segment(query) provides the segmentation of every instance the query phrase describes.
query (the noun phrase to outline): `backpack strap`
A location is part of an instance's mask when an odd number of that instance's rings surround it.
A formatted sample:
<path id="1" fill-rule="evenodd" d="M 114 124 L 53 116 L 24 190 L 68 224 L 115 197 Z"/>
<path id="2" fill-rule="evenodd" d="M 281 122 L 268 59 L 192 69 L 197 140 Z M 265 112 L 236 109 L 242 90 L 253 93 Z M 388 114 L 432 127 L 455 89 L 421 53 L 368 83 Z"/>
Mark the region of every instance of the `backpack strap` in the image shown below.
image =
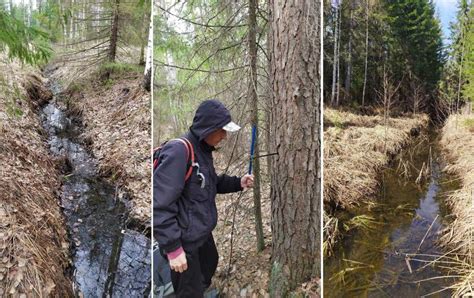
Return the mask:
<path id="1" fill-rule="evenodd" d="M 156 169 L 157 168 L 159 159 L 155 156 L 157 153 L 162 147 L 160 146 L 161 147 L 154 148 L 153 151 L 153 169 Z"/>
<path id="2" fill-rule="evenodd" d="M 167 142 L 176 141 L 182 142 L 181 143 L 185 146 L 187 153 L 187 159 L 188 169 L 185 175 L 185 182 L 188 180 L 192 173 L 193 168 L 195 165 L 195 157 L 193 145 L 191 143 L 187 138 L 183 137 L 179 138 L 173 139 Z M 154 157 L 153 166 L 155 169 L 158 165 L 159 159 Z M 153 150 L 156 152 L 163 147 L 161 146 Z"/>
<path id="3" fill-rule="evenodd" d="M 188 180 L 192 173 L 193 168 L 195 164 L 195 157 L 193 145 L 191 143 L 187 138 L 183 137 L 181 138 L 175 139 L 181 141 L 185 146 L 187 150 L 188 160 L 188 161 L 191 160 L 191 162 L 189 168 L 186 173 L 185 178 L 185 182 Z"/>

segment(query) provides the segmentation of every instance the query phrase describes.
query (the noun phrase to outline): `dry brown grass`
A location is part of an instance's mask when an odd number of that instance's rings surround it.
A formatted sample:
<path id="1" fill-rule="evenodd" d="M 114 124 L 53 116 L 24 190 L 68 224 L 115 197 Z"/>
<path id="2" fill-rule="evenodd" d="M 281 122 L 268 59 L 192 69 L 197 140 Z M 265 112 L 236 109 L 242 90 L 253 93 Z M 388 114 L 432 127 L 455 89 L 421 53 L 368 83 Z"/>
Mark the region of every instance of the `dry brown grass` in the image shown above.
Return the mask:
<path id="1" fill-rule="evenodd" d="M 332 213 L 336 209 L 349 209 L 372 201 L 379 185 L 378 173 L 389 163 L 392 156 L 396 154 L 410 141 L 413 129 L 417 132 L 428 126 L 429 120 L 426 114 L 407 117 L 385 119 L 381 116 L 362 116 L 347 112 L 330 109 L 325 109 L 324 115 L 325 119 L 324 144 L 324 202 L 325 206 L 324 223 L 324 233 L 323 251 L 324 255 L 330 255 L 335 247 L 337 240 L 341 237 L 340 222 Z"/>
<path id="2" fill-rule="evenodd" d="M 92 151 L 99 161 L 101 172 L 109 176 L 115 181 L 124 186 L 131 196 L 132 204 L 130 218 L 144 226 L 150 226 L 151 186 L 150 180 L 151 174 L 151 127 L 150 94 L 140 87 L 141 79 L 116 79 L 109 86 L 105 86 L 89 78 L 82 83 L 83 89 L 75 90 L 73 98 L 75 109 L 79 110 L 83 118 L 83 122 L 87 127 L 84 137 L 91 142 Z"/>
<path id="3" fill-rule="evenodd" d="M 329 109 L 325 109 L 325 123 L 334 125 L 325 129 L 324 136 L 324 203 L 339 208 L 349 208 L 370 200 L 377 189 L 378 183 L 377 176 L 382 167 L 388 163 L 392 155 L 398 153 L 411 139 L 411 130 L 428 126 L 428 118 L 425 114 L 412 117 L 392 118 L 385 122 L 382 116 L 362 116 Z"/>
<path id="4" fill-rule="evenodd" d="M 47 90 L 39 88 L 40 76 L 28 77 L 26 73 L 33 72 L 31 68 L 21 68 L 14 63 L 0 63 L 3 87 L 0 91 L 0 247 L 0 297 L 63 297 L 72 296 L 72 283 L 64 273 L 69 264 L 68 244 L 65 226 L 61 213 L 57 193 L 60 187 L 59 175 L 56 162 L 49 156 L 49 152 L 41 135 L 42 128 L 38 117 L 33 110 L 38 101 L 47 101 L 45 97 L 29 100 L 23 84 L 32 80 L 36 82 L 36 87 L 30 86 L 30 93 L 39 96 L 47 96 Z"/>
<path id="5" fill-rule="evenodd" d="M 474 203 L 474 134 L 471 130 L 470 123 L 474 123 L 474 115 L 451 115 L 448 119 L 442 133 L 441 143 L 449 158 L 449 165 L 444 169 L 449 173 L 459 176 L 461 181 L 462 187 L 450 195 L 448 199 L 448 204 L 451 208 L 451 213 L 456 217 L 449 225 L 441 240 L 444 244 L 453 249 L 452 253 L 448 257 L 455 257 L 458 261 L 453 263 L 452 269 L 464 277 L 460 279 L 458 283 L 453 286 L 455 291 L 454 296 L 459 297 L 466 295 L 474 295 Z"/>

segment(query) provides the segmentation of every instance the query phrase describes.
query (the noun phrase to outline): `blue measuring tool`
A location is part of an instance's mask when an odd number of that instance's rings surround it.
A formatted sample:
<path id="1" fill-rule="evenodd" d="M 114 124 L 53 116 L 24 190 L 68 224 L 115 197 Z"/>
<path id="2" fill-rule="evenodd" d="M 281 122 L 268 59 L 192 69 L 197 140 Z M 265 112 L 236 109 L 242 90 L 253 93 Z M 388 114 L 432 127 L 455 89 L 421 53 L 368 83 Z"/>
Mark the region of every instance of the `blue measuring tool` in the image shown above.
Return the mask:
<path id="1" fill-rule="evenodd" d="M 252 168 L 254 155 L 255 143 L 256 139 L 257 129 L 255 125 L 253 125 L 252 128 L 252 138 L 250 152 L 249 170 L 248 173 L 250 176 L 252 173 Z"/>

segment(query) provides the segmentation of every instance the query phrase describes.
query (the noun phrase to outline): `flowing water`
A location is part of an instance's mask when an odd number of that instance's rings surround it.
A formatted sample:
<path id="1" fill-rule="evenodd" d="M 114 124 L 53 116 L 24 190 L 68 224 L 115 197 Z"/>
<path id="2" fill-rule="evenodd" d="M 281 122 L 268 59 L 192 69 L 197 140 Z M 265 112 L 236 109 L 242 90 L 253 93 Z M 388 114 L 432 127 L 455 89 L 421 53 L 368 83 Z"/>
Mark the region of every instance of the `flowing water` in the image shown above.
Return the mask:
<path id="1" fill-rule="evenodd" d="M 443 272 L 430 262 L 443 252 L 436 243 L 443 225 L 445 211 L 441 202 L 444 195 L 455 187 L 441 171 L 440 160 L 435 133 L 430 133 L 429 139 L 415 144 L 405 150 L 381 176 L 381 189 L 377 202 L 352 213 L 338 214 L 346 224 L 356 226 L 340 244 L 333 257 L 326 259 L 324 269 L 324 295 L 328 297 L 419 297 L 434 293 L 432 297 L 450 297 L 450 291 L 441 291 L 454 281 L 443 277 Z M 428 176 L 418 175 L 423 167 Z M 365 217 L 355 216 L 363 213 Z"/>
<path id="2" fill-rule="evenodd" d="M 69 116 L 63 104 L 64 100 L 60 92 L 61 86 L 56 82 L 52 81 L 49 86 L 54 95 L 53 100 L 43 107 L 41 115 L 43 126 L 48 134 L 48 142 L 51 152 L 57 156 L 64 157 L 68 166 L 68 174 L 64 176 L 60 198 L 72 246 L 73 274 L 74 288 L 77 296 L 90 297 L 139 297 L 148 296 L 150 289 L 150 241 L 148 237 L 136 231 L 127 228 L 129 204 L 128 198 L 114 185 L 98 174 L 98 162 L 80 140 L 81 124 L 76 117 Z"/>

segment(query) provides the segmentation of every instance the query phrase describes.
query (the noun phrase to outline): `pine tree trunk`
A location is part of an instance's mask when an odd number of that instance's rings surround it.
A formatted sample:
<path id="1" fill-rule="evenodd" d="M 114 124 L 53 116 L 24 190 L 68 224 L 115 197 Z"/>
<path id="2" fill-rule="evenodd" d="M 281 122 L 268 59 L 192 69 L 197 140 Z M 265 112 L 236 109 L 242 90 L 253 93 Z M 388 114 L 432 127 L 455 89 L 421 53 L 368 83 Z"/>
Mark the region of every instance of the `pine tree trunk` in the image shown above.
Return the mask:
<path id="1" fill-rule="evenodd" d="M 352 56 L 353 30 L 353 11 L 354 9 L 352 1 L 349 6 L 350 12 L 349 27 L 348 34 L 349 36 L 347 48 L 347 52 L 348 56 L 346 69 L 345 88 L 345 92 L 348 100 L 350 101 L 351 99 L 350 92 L 352 76 Z"/>
<path id="2" fill-rule="evenodd" d="M 145 57 L 145 49 L 148 43 L 148 39 L 147 38 L 150 27 L 150 25 L 148 21 L 150 18 L 148 13 L 150 12 L 149 9 L 144 8 L 143 19 L 143 32 L 141 36 L 142 38 L 141 46 L 140 51 L 139 65 L 144 65 L 146 64 Z M 145 4 L 146 6 L 146 1 Z"/>
<path id="3" fill-rule="evenodd" d="M 336 96 L 335 105 L 338 106 L 340 101 L 340 72 L 340 54 L 341 34 L 342 13 L 342 0 L 341 1 L 338 7 L 339 11 L 339 15 L 338 22 L 337 27 L 338 25 L 337 32 L 338 30 L 337 47 L 336 51 L 337 55 L 336 76 Z"/>
<path id="4" fill-rule="evenodd" d="M 271 173 L 272 232 L 272 269 L 270 287 L 272 297 L 285 297 L 289 292 L 305 281 L 320 274 L 320 147 L 320 78 L 319 74 L 320 58 L 320 2 L 312 0 L 299 1 L 295 0 L 270 0 L 270 7 L 272 11 L 271 28 L 272 39 L 271 80 L 273 90 L 272 101 L 272 135 L 273 147 L 279 153 L 272 164 Z"/>
<path id="5" fill-rule="evenodd" d="M 365 49 L 365 54 L 364 73 L 363 93 L 362 96 L 362 106 L 366 105 L 365 104 L 365 99 L 367 80 L 368 58 L 368 45 L 369 37 L 368 33 L 369 27 L 369 0 L 366 0 L 366 20 Z"/>
<path id="6" fill-rule="evenodd" d="M 462 42 L 461 49 L 461 57 L 459 66 L 458 81 L 457 91 L 456 108 L 456 113 L 459 113 L 459 107 L 462 83 L 462 74 L 464 58 L 464 46 L 465 42 L 464 37 L 464 30 L 463 25 L 461 22 L 460 38 L 461 44 Z M 456 128 L 457 126 L 457 117 L 456 119 Z"/>
<path id="7" fill-rule="evenodd" d="M 72 29 L 72 35 L 73 39 L 77 38 L 78 32 L 78 24 L 79 24 L 77 19 L 79 15 L 80 12 L 77 10 L 76 9 L 75 1 L 73 0 L 71 1 L 72 5 L 72 8 L 74 12 L 71 19 L 73 31 Z"/>
<path id="8" fill-rule="evenodd" d="M 252 125 L 258 128 L 259 123 L 258 118 L 257 73 L 257 43 L 256 39 L 257 23 L 256 18 L 257 4 L 257 0 L 249 0 L 249 31 L 248 36 L 250 69 L 248 89 L 251 106 L 251 121 Z M 253 160 L 254 187 L 253 188 L 255 224 L 257 240 L 257 251 L 262 251 L 264 247 L 264 242 L 262 221 L 261 208 L 260 177 L 260 162 L 258 158 Z M 254 150 L 255 157 L 259 155 L 259 143 L 258 130 L 257 132 Z"/>
<path id="9" fill-rule="evenodd" d="M 116 56 L 117 45 L 118 35 L 119 10 L 119 0 L 115 0 L 115 4 L 113 13 L 113 17 L 111 27 L 111 32 L 109 46 L 108 57 L 108 61 L 111 62 L 115 62 Z"/>
<path id="10" fill-rule="evenodd" d="M 148 91 L 152 90 L 151 89 L 152 73 L 152 63 L 153 55 L 152 57 L 153 45 L 152 41 L 153 33 L 153 16 L 154 15 L 150 14 L 150 20 L 148 28 L 148 39 L 146 53 L 145 69 L 144 74 L 143 87 Z"/>
<path id="11" fill-rule="evenodd" d="M 333 67 L 332 80 L 331 101 L 331 105 L 335 106 L 335 100 L 337 84 L 337 80 L 336 82 L 337 77 L 338 53 L 338 40 L 339 42 L 338 34 L 339 34 L 338 30 L 339 4 L 337 0 L 336 1 L 336 7 L 334 25 L 334 30 L 333 61 Z"/>
<path id="12" fill-rule="evenodd" d="M 265 110 L 266 118 L 266 148 L 267 154 L 275 153 L 272 146 L 271 135 L 272 135 L 271 118 L 272 93 L 272 89 L 270 77 L 268 77 L 267 79 L 266 94 L 267 92 L 266 105 L 266 112 Z M 271 64 L 272 40 L 271 35 L 271 30 L 267 30 L 267 41 L 266 45 L 267 55 L 267 73 L 270 74 L 272 69 Z M 271 173 L 271 168 L 272 160 L 273 156 L 266 156 L 267 168 L 267 173 Z M 270 0 L 267 0 L 268 18 L 271 19 L 272 12 L 270 8 Z"/>
<path id="13" fill-rule="evenodd" d="M 72 41 L 73 39 L 74 27 L 74 15 L 72 5 L 73 7 L 73 0 L 70 0 L 68 4 L 69 9 L 71 10 L 71 14 L 68 19 L 68 35 L 69 41 Z"/>

